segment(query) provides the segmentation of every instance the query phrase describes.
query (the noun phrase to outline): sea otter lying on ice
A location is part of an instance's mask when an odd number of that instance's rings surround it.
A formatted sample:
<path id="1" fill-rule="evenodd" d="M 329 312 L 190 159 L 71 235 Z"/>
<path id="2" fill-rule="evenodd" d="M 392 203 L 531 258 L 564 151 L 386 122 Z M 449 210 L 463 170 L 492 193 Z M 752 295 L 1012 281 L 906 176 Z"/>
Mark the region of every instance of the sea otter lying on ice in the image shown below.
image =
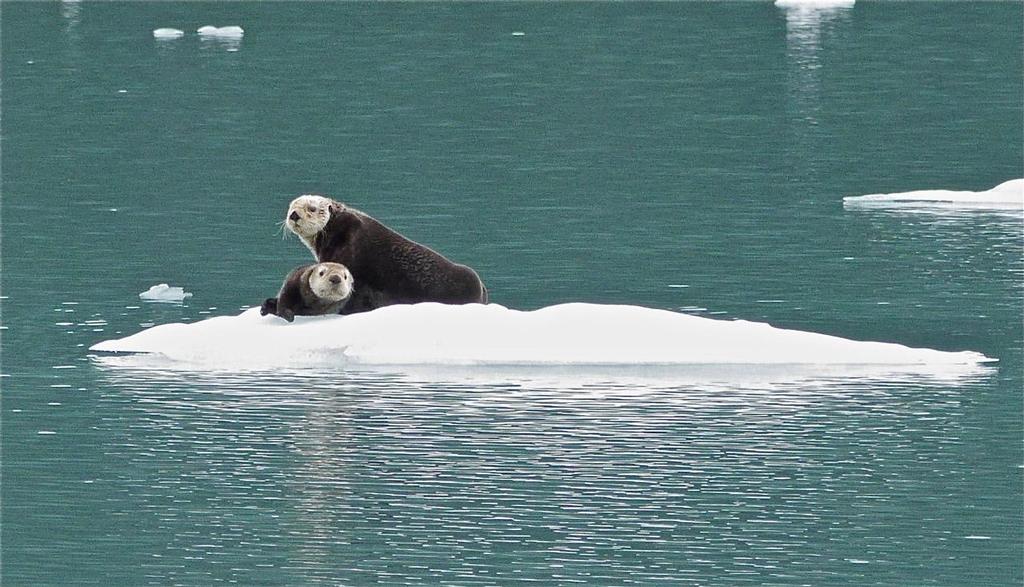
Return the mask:
<path id="1" fill-rule="evenodd" d="M 343 314 L 351 314 L 393 304 L 410 304 L 422 302 L 436 302 L 450 304 L 487 303 L 488 293 L 476 272 L 468 266 L 455 263 L 427 247 L 407 239 L 366 214 L 327 197 L 316 195 L 302 195 L 292 201 L 285 216 L 285 226 L 300 238 L 313 253 L 319 263 L 340 263 L 346 267 L 354 279 L 354 286 L 349 300 L 339 311 Z"/>
<path id="2" fill-rule="evenodd" d="M 269 298 L 264 301 L 261 308 L 261 315 L 274 314 L 292 323 L 295 315 L 318 315 L 339 313 L 350 299 L 353 291 L 353 277 L 345 266 L 337 263 L 319 263 L 299 267 L 288 274 L 276 298 Z"/>

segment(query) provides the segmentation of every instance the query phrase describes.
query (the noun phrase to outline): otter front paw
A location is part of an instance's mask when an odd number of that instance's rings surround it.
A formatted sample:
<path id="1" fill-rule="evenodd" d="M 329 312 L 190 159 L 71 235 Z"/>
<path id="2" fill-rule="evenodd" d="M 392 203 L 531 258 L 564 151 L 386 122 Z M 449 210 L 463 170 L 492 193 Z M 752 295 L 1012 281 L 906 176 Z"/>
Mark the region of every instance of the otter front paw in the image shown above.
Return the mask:
<path id="1" fill-rule="evenodd" d="M 268 314 L 277 314 L 277 298 L 267 298 L 262 304 L 260 312 L 261 316 L 264 316 Z"/>

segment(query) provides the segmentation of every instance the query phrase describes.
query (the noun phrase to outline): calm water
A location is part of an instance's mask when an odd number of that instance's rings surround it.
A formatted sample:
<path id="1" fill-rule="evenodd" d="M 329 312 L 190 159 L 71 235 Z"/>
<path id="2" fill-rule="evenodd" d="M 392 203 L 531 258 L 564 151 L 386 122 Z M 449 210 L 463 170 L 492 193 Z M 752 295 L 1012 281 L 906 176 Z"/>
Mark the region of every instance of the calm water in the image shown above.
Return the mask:
<path id="1" fill-rule="evenodd" d="M 4 585 L 592 584 L 597 585 L 1019 585 L 1024 580 L 1022 220 L 1020 214 L 843 211 L 841 196 L 931 188 L 984 189 L 1023 174 L 1022 4 L 859 3 L 851 11 L 788 14 L 766 3 L 594 4 L 2 3 L 2 22 L 2 581 Z M 947 350 L 975 349 L 1000 360 L 998 368 L 971 378 L 865 378 L 853 374 L 793 379 L 772 371 L 675 374 L 556 371 L 179 373 L 108 366 L 89 357 L 87 346 L 153 325 L 234 313 L 275 291 L 287 270 L 309 259 L 297 239 L 281 240 L 277 224 L 290 198 L 307 191 L 331 193 L 480 272 L 496 302 L 523 310 L 568 301 L 636 304 Z M 184 305 L 140 304 L 136 294 L 163 281 L 195 293 Z M 203 24 L 239 24 L 247 30 L 241 43 L 201 41 L 191 32 Z M 155 42 L 150 31 L 167 25 L 190 32 L 177 42 Z"/>

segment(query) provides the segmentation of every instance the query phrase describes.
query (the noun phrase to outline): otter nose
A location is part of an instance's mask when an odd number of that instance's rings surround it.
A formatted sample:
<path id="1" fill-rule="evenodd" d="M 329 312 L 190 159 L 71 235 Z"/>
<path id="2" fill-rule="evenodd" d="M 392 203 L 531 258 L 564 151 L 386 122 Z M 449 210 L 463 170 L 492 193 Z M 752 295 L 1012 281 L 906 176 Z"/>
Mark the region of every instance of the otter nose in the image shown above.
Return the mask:
<path id="1" fill-rule="evenodd" d="M 339 284 L 342 280 L 340 276 L 335 274 L 330 276 L 329 279 L 330 282 L 335 285 Z"/>
<path id="2" fill-rule="evenodd" d="M 294 222 L 298 221 L 300 217 L 298 213 L 296 211 L 292 211 L 290 215 L 289 214 L 289 219 Z"/>

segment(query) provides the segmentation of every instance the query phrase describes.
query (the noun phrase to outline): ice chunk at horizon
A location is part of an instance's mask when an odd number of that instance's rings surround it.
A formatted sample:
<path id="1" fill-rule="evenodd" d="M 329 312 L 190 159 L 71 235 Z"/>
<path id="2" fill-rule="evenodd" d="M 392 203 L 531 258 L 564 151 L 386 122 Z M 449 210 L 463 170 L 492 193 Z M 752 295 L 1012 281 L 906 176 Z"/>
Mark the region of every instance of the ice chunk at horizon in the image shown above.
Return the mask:
<path id="1" fill-rule="evenodd" d="M 842 8 L 849 8 L 854 6 L 856 0 L 775 0 L 774 5 L 779 8 L 788 9 L 819 9 Z"/>
<path id="2" fill-rule="evenodd" d="M 844 206 L 880 206 L 927 205 L 946 206 L 967 209 L 1009 209 L 1024 208 L 1024 179 L 1013 179 L 1005 182 L 985 191 L 921 190 L 898 193 L 872 194 L 861 196 L 849 196 L 843 198 Z"/>
<path id="3" fill-rule="evenodd" d="M 153 37 L 157 39 L 165 40 L 181 38 L 184 34 L 184 32 L 178 29 L 170 28 L 157 28 L 152 31 Z"/>
<path id="4" fill-rule="evenodd" d="M 257 307 L 237 315 L 211 318 L 194 323 L 179 323 L 157 326 L 128 337 L 100 342 L 89 349 L 93 351 L 146 353 L 202 369 L 250 369 L 342 367 L 353 365 L 573 366 L 588 365 L 774 365 L 778 366 L 907 365 L 923 370 L 962 365 L 974 366 L 991 360 L 972 351 L 950 352 L 909 347 L 892 343 L 856 341 L 822 334 L 776 328 L 764 323 L 722 320 L 635 306 L 568 303 L 530 311 L 512 310 L 496 304 L 449 305 L 427 303 L 389 306 L 369 312 L 347 316 L 298 317 L 290 324 L 274 316 L 261 316 Z"/>
<path id="5" fill-rule="evenodd" d="M 165 283 L 161 283 L 151 287 L 146 291 L 139 294 L 139 298 L 148 301 L 175 302 L 180 302 L 194 295 L 189 292 L 185 292 L 182 287 L 172 287 Z"/>
<path id="6" fill-rule="evenodd" d="M 244 29 L 239 26 L 226 26 L 218 28 L 218 35 L 222 37 L 240 37 L 244 35 Z"/>
<path id="7" fill-rule="evenodd" d="M 218 27 L 207 25 L 196 30 L 197 34 L 204 37 L 230 38 L 232 39 L 241 38 L 244 34 L 244 29 L 239 26 L 230 26 Z"/>

